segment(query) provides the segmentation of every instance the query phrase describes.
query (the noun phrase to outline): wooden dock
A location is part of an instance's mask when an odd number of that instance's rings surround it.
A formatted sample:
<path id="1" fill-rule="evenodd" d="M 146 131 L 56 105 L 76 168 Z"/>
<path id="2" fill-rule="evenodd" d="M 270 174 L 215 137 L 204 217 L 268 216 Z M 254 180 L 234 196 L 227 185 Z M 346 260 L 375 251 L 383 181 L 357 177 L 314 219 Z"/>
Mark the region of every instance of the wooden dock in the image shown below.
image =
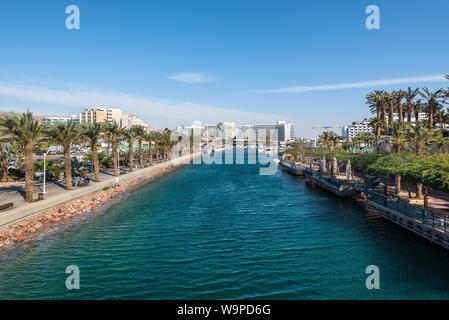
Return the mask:
<path id="1" fill-rule="evenodd" d="M 357 189 L 354 183 L 350 181 L 337 179 L 306 168 L 304 169 L 304 173 L 307 178 L 308 182 L 319 186 L 324 189 L 329 191 L 339 196 L 346 197 L 351 197 L 359 195 L 361 193 Z"/>
<path id="2" fill-rule="evenodd" d="M 304 176 L 304 170 L 303 166 L 292 163 L 282 160 L 280 162 L 282 169 L 294 175 L 299 176 Z"/>

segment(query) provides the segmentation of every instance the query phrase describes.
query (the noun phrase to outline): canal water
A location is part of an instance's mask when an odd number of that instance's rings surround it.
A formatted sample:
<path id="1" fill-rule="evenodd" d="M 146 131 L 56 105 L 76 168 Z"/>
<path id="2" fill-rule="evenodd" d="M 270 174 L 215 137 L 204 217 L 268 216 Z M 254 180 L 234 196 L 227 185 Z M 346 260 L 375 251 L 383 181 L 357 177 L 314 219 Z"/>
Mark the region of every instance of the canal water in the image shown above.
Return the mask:
<path id="1" fill-rule="evenodd" d="M 302 179 L 278 170 L 275 175 L 259 175 L 259 165 L 187 165 L 186 166 L 142 188 L 91 221 L 70 232 L 63 234 L 0 264 L 0 299 L 281 299 L 449 299 L 449 253 L 406 231 L 374 215 L 368 213 L 356 202 L 339 198 L 325 191 L 309 185 Z M 368 275 L 364 271 L 371 264 L 380 268 L 380 290 L 368 290 L 364 284 Z M 80 290 L 66 290 L 67 265 L 77 265 L 80 271 Z"/>

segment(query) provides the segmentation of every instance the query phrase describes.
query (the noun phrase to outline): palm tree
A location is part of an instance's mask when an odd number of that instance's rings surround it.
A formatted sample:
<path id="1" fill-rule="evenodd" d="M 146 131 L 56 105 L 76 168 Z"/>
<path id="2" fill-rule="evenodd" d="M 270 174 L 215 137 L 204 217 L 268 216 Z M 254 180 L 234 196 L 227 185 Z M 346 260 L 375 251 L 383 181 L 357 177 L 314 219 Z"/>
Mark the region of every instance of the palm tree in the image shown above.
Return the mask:
<path id="1" fill-rule="evenodd" d="M 406 92 L 402 90 L 396 90 L 398 91 L 393 91 L 393 95 L 396 103 L 397 105 L 397 109 L 399 117 L 399 121 L 402 122 L 404 122 L 404 115 L 402 101 L 406 95 Z"/>
<path id="2" fill-rule="evenodd" d="M 394 122 L 391 128 L 391 134 L 392 138 L 391 143 L 392 141 L 394 147 L 394 151 L 395 155 L 400 153 L 401 145 L 405 140 L 406 133 L 405 131 L 405 127 L 403 123 L 404 122 Z"/>
<path id="3" fill-rule="evenodd" d="M 442 149 L 444 145 L 449 144 L 449 138 L 444 135 L 444 131 L 442 130 L 435 130 L 432 137 L 431 142 L 436 143 L 437 145 L 437 151 L 439 155 L 442 153 Z"/>
<path id="4" fill-rule="evenodd" d="M 391 126 L 394 122 L 394 107 L 395 93 L 394 91 L 391 93 L 385 93 L 385 100 L 389 107 L 388 112 L 388 128 L 392 127 Z"/>
<path id="5" fill-rule="evenodd" d="M 162 134 L 163 136 L 163 143 L 164 157 L 164 161 L 169 160 L 171 160 L 170 151 L 171 153 L 171 144 L 170 146 L 171 139 L 171 135 L 172 131 L 167 128 L 165 128 Z"/>
<path id="6" fill-rule="evenodd" d="M 133 149 L 133 145 L 137 137 L 137 133 L 135 129 L 134 131 L 134 128 L 129 128 L 127 129 L 123 129 L 123 132 L 122 132 L 124 140 L 128 143 L 129 155 L 129 169 L 131 173 L 133 170 L 133 162 L 134 164 L 133 157 L 134 150 Z"/>
<path id="7" fill-rule="evenodd" d="M 104 129 L 106 136 L 108 140 L 112 145 L 113 164 L 114 172 L 114 176 L 118 176 L 118 160 L 117 145 L 119 141 L 122 136 L 122 130 L 120 126 L 114 120 L 113 122 L 109 122 L 105 123 Z"/>
<path id="8" fill-rule="evenodd" d="M 3 115 L 0 119 L 0 135 L 2 140 L 6 140 L 13 143 L 17 143 L 22 148 L 23 148 L 25 160 L 25 183 L 26 201 L 30 202 L 33 201 L 34 168 L 33 157 L 33 147 L 37 144 L 45 139 L 44 134 L 47 127 L 43 124 L 39 124 L 37 121 L 33 120 L 33 114 L 29 111 L 25 112 L 27 113 L 17 114 L 16 113 Z"/>
<path id="9" fill-rule="evenodd" d="M 381 118 L 382 108 L 382 107 L 384 103 L 384 91 L 383 91 L 376 90 L 366 95 L 366 103 L 369 104 L 372 113 L 376 113 L 376 118 Z"/>
<path id="10" fill-rule="evenodd" d="M 146 141 L 149 143 L 149 165 L 152 166 L 153 166 L 153 143 L 156 139 L 155 132 L 151 131 L 145 134 L 144 139 Z"/>
<path id="11" fill-rule="evenodd" d="M 423 98 L 427 100 L 427 105 L 428 121 L 429 127 L 431 130 L 434 126 L 434 114 L 436 109 L 438 109 L 441 105 L 440 101 L 442 97 L 441 93 L 441 89 L 434 92 L 431 92 L 426 86 L 425 89 L 424 87 L 420 93 L 420 94 Z"/>
<path id="12" fill-rule="evenodd" d="M 174 147 L 181 141 L 179 136 L 175 139 L 174 137 L 170 137 L 172 138 L 168 141 L 168 160 L 171 160 L 176 158 L 177 151 L 174 151 Z"/>
<path id="13" fill-rule="evenodd" d="M 59 145 L 63 146 L 64 160 L 64 168 L 66 188 L 68 190 L 72 190 L 72 172 L 70 152 L 70 148 L 73 143 L 77 141 L 80 137 L 80 128 L 74 121 L 69 121 L 65 123 L 58 123 L 52 126 L 49 131 L 49 136 L 50 140 Z"/>
<path id="14" fill-rule="evenodd" d="M 139 160 L 140 168 L 142 168 L 144 167 L 143 158 L 143 141 L 145 138 L 146 132 L 144 127 L 142 126 L 133 126 L 132 129 L 135 133 L 135 135 L 138 141 L 138 146 Z"/>
<path id="15" fill-rule="evenodd" d="M 329 131 L 325 131 L 320 135 L 319 136 L 318 143 L 321 145 L 325 146 L 328 149 L 333 149 L 333 147 L 337 144 L 338 140 L 338 139 L 337 135 L 333 132 Z"/>
<path id="16" fill-rule="evenodd" d="M 419 115 L 424 109 L 424 104 L 423 104 L 421 99 L 419 99 L 415 101 L 412 101 L 411 106 L 412 104 L 412 110 L 414 113 L 415 117 L 415 121 L 419 121 Z"/>
<path id="17" fill-rule="evenodd" d="M 369 132 L 362 132 L 358 134 L 351 140 L 356 144 L 353 146 L 359 146 L 362 144 L 363 144 L 368 147 L 370 147 L 372 143 L 373 139 L 373 134 Z"/>
<path id="18" fill-rule="evenodd" d="M 154 141 L 155 145 L 156 159 L 156 163 L 158 164 L 160 163 L 159 156 L 159 144 L 163 142 L 163 137 L 162 133 L 158 132 L 154 132 Z"/>
<path id="19" fill-rule="evenodd" d="M 99 174 L 99 162 L 98 157 L 97 144 L 103 132 L 103 128 L 101 124 L 94 122 L 96 123 L 86 123 L 82 125 L 82 135 L 87 139 L 91 149 L 92 157 L 92 163 L 95 181 L 98 182 L 100 181 Z"/>
<path id="20" fill-rule="evenodd" d="M 421 155 L 424 146 L 426 145 L 431 141 L 432 137 L 431 131 L 428 128 L 427 121 L 417 121 L 414 126 L 409 126 L 407 129 L 406 135 L 405 137 L 407 142 L 411 144 L 414 148 L 417 155 Z"/>
<path id="21" fill-rule="evenodd" d="M 407 116 L 407 122 L 410 123 L 412 118 L 411 115 L 412 115 L 412 111 L 413 101 L 419 92 L 419 89 L 417 88 L 413 90 L 411 87 L 408 87 L 407 91 L 405 93 Z M 419 120 L 416 117 L 415 121 Z"/>
<path id="22" fill-rule="evenodd" d="M 376 142 L 376 148 L 378 152 L 380 149 L 380 143 L 381 129 L 385 126 L 385 122 L 379 118 L 375 117 L 377 118 L 372 118 L 369 123 L 369 126 L 373 128 L 375 132 Z"/>

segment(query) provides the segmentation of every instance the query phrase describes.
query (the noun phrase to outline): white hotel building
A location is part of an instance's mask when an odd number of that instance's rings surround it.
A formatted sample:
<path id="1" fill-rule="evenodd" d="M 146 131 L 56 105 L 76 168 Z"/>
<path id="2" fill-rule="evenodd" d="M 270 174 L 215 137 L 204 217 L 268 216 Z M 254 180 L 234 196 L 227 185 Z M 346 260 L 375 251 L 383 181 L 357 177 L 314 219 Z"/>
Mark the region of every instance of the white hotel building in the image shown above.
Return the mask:
<path id="1" fill-rule="evenodd" d="M 352 123 L 354 124 L 348 126 L 344 126 L 342 129 L 342 136 L 345 137 L 346 141 L 350 141 L 359 134 L 365 132 L 373 134 L 373 129 L 369 126 L 369 122 L 368 120 L 364 120 L 364 121 L 357 123 Z"/>

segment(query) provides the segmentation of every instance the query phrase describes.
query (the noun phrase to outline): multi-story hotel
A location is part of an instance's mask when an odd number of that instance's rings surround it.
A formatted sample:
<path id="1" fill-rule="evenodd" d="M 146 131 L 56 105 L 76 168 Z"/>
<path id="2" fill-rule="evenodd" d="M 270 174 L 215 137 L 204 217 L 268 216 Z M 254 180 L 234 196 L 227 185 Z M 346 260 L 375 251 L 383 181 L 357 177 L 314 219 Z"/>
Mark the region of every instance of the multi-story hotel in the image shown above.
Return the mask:
<path id="1" fill-rule="evenodd" d="M 373 129 L 369 125 L 369 120 L 365 120 L 361 122 L 355 122 L 351 125 L 342 127 L 342 136 L 345 137 L 346 141 L 350 141 L 354 138 L 359 134 L 365 132 L 372 134 L 373 134 Z"/>
<path id="2" fill-rule="evenodd" d="M 50 125 L 60 123 L 65 123 L 71 121 L 75 123 L 80 123 L 80 119 L 79 115 L 72 115 L 70 116 L 42 116 L 40 120 L 43 124 L 48 124 Z"/>
<path id="3" fill-rule="evenodd" d="M 244 139 L 251 141 L 256 141 L 260 138 L 258 136 L 261 132 L 265 132 L 268 130 L 277 130 L 277 139 L 280 144 L 285 144 L 294 140 L 295 138 L 295 128 L 293 123 L 288 123 L 284 120 L 280 120 L 273 124 L 256 124 L 244 125 L 238 126 L 244 136 Z"/>
<path id="4" fill-rule="evenodd" d="M 129 128 L 135 125 L 139 125 L 146 128 L 148 127 L 146 123 L 133 114 L 131 114 L 124 112 L 120 109 L 114 108 L 92 108 L 90 109 L 86 109 L 80 114 L 79 118 L 81 123 L 95 123 L 114 122 L 118 123 L 121 127 L 125 128 Z"/>

